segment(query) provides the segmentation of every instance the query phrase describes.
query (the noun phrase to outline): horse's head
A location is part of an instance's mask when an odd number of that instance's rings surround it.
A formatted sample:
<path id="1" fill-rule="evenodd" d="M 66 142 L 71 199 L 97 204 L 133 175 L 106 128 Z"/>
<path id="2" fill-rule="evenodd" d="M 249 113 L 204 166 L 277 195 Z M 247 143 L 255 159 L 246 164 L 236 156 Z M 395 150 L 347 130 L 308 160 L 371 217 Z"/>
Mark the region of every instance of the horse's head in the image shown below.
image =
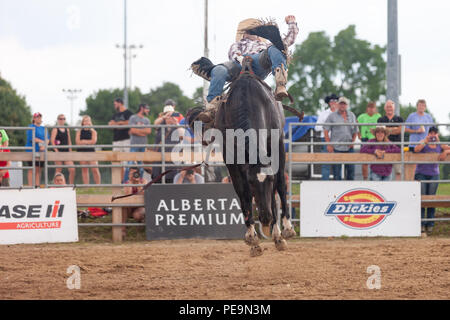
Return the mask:
<path id="1" fill-rule="evenodd" d="M 272 201 L 274 193 L 275 181 L 275 174 L 271 171 L 270 167 L 260 166 L 250 166 L 247 174 L 248 176 L 248 181 L 250 185 L 252 195 L 254 196 L 258 210 L 259 215 L 259 219 L 262 224 L 266 226 L 270 224 L 272 220 L 272 208 L 273 204 Z"/>

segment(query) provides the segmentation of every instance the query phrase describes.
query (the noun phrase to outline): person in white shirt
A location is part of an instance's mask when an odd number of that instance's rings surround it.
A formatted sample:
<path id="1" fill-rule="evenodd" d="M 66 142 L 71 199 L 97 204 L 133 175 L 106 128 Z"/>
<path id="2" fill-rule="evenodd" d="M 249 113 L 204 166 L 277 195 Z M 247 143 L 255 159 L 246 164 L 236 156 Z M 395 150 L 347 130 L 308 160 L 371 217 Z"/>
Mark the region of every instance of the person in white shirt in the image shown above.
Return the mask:
<path id="1" fill-rule="evenodd" d="M 330 94 L 332 95 L 327 96 L 324 100 L 328 107 L 324 111 L 319 112 L 318 116 L 317 123 L 321 124 L 325 123 L 329 115 L 337 110 L 338 102 L 339 97 L 335 94 Z M 322 180 L 329 180 L 331 166 L 322 164 L 321 167 Z M 320 132 L 321 142 L 325 142 L 323 127 L 322 125 L 315 125 L 315 131 Z M 327 146 L 323 144 L 322 152 L 327 152 Z"/>

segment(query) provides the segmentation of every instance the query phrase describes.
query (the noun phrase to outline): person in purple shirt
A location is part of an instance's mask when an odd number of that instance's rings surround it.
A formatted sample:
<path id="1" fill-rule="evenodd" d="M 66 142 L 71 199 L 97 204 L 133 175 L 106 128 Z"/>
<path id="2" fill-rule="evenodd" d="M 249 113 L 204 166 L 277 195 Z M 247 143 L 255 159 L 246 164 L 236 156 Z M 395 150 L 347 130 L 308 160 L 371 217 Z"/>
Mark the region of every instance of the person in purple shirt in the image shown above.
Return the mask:
<path id="1" fill-rule="evenodd" d="M 428 123 L 432 124 L 434 121 L 431 116 L 431 115 L 425 112 L 427 107 L 425 99 L 419 99 L 416 105 L 417 111 L 410 114 L 407 118 L 405 122 L 408 123 L 424 123 L 424 124 Z M 430 126 L 421 125 L 421 126 L 405 126 L 405 132 L 410 134 L 409 139 L 410 142 L 419 142 L 427 136 Z M 410 145 L 410 149 L 414 149 L 417 144 Z"/>
<path id="2" fill-rule="evenodd" d="M 414 152 L 419 153 L 436 153 L 440 154 L 438 159 L 441 161 L 445 160 L 448 154 L 450 154 L 450 146 L 435 144 L 440 142 L 438 131 L 437 127 L 431 127 L 426 137 L 420 141 L 420 144 L 415 146 Z M 426 181 L 439 180 L 440 176 L 439 165 L 437 162 L 432 164 L 418 164 L 416 167 L 415 176 L 415 180 Z M 430 182 L 432 183 L 427 183 L 421 182 L 421 195 L 435 195 L 438 188 L 438 183 Z M 433 219 L 435 214 L 435 208 L 421 208 L 421 215 L 423 220 L 426 216 L 429 219 Z M 431 233 L 434 226 L 434 221 L 429 221 L 427 222 L 422 222 L 422 232 L 426 232 Z"/>
<path id="3" fill-rule="evenodd" d="M 360 153 L 364 153 L 375 154 L 378 159 L 383 159 L 385 153 L 398 153 L 401 151 L 399 146 L 391 144 L 375 145 L 366 144 L 361 147 Z M 392 164 L 386 164 L 370 164 L 370 181 L 387 181 L 391 180 Z M 390 131 L 384 126 L 378 126 L 372 130 L 371 128 L 371 133 L 376 137 L 367 141 L 370 143 L 379 142 L 390 142 L 388 138 Z"/>

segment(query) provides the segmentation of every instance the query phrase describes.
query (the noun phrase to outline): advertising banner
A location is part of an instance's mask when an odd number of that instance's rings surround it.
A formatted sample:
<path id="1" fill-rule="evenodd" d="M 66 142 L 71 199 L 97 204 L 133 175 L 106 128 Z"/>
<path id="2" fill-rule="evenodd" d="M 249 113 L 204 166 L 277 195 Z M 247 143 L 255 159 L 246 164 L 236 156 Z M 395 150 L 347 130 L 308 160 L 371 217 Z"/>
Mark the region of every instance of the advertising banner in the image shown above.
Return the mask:
<path id="1" fill-rule="evenodd" d="M 57 188 L 53 189 L 15 190 L 0 190 L 0 244 L 48 243 L 61 242 L 74 242 L 78 241 L 78 229 L 76 205 L 76 192 L 71 188 Z"/>
<path id="2" fill-rule="evenodd" d="M 419 182 L 380 182 L 346 181 L 306 181 L 301 183 L 300 200 L 300 231 L 301 237 L 318 237 L 339 236 L 372 237 L 380 236 L 405 237 L 419 237 L 421 233 L 420 227 L 421 221 L 421 191 Z"/>
<path id="3" fill-rule="evenodd" d="M 242 212 L 237 197 L 231 184 L 159 184 L 155 184 L 145 191 L 146 219 L 146 236 L 148 240 L 201 238 L 208 239 L 243 239 L 246 229 Z"/>

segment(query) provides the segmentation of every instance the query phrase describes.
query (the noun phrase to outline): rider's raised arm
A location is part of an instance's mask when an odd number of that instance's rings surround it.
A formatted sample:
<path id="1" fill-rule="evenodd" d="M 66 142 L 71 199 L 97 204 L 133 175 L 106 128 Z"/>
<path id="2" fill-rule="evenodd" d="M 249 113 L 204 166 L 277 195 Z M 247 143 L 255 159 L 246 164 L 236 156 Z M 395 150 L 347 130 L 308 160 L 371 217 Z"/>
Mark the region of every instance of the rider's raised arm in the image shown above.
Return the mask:
<path id="1" fill-rule="evenodd" d="M 288 47 L 294 44 L 297 36 L 299 32 L 299 29 L 296 22 L 294 21 L 288 23 L 288 32 L 285 36 L 283 40 L 286 46 L 287 47 Z"/>

